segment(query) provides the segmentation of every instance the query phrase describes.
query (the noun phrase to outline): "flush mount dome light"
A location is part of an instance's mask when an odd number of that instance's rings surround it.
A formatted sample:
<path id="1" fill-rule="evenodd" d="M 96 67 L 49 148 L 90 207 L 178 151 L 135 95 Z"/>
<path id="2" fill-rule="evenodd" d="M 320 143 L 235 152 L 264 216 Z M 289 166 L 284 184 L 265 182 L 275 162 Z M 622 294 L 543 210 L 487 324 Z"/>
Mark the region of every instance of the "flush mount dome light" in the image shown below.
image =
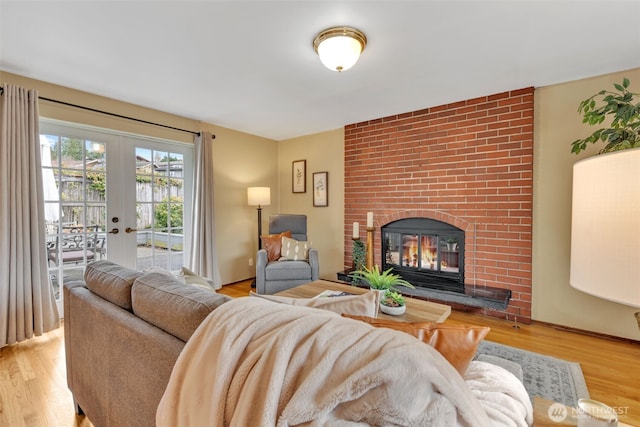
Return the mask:
<path id="1" fill-rule="evenodd" d="M 318 54 L 322 63 L 331 70 L 340 72 L 351 68 L 357 61 L 366 44 L 366 36 L 360 31 L 356 29 L 348 27 L 334 27 L 325 30 L 318 34 L 313 42 L 314 49 Z"/>

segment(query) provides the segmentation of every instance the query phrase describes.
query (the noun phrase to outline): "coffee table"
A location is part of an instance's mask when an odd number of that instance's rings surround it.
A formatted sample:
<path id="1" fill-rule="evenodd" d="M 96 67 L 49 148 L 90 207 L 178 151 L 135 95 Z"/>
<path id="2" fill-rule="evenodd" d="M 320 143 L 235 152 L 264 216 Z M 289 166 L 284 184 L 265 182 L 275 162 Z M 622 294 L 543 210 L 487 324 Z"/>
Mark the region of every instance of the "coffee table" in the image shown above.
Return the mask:
<path id="1" fill-rule="evenodd" d="M 397 321 L 414 322 L 444 322 L 451 313 L 451 307 L 443 304 L 435 303 L 407 297 L 406 302 L 407 309 L 404 314 L 396 316 L 389 315 L 379 312 L 378 317 Z M 323 280 L 318 280 L 283 291 L 276 294 L 278 296 L 298 298 L 312 298 L 326 290 L 344 291 L 353 294 L 362 294 L 368 292 L 369 289 Z"/>

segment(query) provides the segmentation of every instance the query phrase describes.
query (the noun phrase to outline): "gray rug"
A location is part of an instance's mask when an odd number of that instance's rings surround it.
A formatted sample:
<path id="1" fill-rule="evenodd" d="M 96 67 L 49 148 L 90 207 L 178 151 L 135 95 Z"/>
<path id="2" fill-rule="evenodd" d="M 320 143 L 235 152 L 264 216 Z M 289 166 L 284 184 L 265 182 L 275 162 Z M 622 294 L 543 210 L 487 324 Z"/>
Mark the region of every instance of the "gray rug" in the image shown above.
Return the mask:
<path id="1" fill-rule="evenodd" d="M 570 406 L 575 407 L 579 398 L 589 398 L 589 392 L 579 363 L 564 360 L 487 341 L 482 341 L 478 348 L 478 354 L 485 354 L 509 360 L 518 364 L 522 367 L 523 375 L 523 383 L 531 399 L 535 395 Z"/>

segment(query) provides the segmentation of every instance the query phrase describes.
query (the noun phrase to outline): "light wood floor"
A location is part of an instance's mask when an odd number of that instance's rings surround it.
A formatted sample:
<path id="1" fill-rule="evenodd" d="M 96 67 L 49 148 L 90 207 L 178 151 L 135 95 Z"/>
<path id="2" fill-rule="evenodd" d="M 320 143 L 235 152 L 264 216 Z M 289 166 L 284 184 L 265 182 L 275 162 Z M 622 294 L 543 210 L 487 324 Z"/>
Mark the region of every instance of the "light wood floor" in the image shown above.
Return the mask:
<path id="1" fill-rule="evenodd" d="M 625 414 L 621 414 L 621 421 L 640 427 L 640 343 L 584 335 L 541 324 L 521 325 L 516 329 L 511 322 L 458 311 L 454 311 L 445 323 L 485 325 L 492 327 L 488 340 L 581 363 L 592 398 L 623 409 L 628 408 Z M 63 329 L 59 328 L 41 337 L 0 349 L 0 426 L 64 427 L 68 426 L 91 427 L 91 423 L 84 417 L 75 417 L 71 394 L 67 388 L 64 355 Z M 249 295 L 250 281 L 224 286 L 222 293 L 235 297 Z"/>

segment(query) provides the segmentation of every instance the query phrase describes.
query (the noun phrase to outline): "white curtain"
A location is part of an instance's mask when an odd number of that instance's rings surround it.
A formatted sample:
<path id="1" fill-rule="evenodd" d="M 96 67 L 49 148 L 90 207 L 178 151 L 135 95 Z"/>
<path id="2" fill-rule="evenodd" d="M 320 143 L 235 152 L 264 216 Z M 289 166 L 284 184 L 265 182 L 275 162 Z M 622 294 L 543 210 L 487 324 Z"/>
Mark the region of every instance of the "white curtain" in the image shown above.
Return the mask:
<path id="1" fill-rule="evenodd" d="M 0 347 L 24 340 L 59 327 L 59 316 L 47 270 L 45 216 L 40 150 L 38 96 L 37 92 L 12 85 L 5 84 L 0 107 L 0 296 Z"/>
<path id="2" fill-rule="evenodd" d="M 200 132 L 200 135 L 195 137 L 195 159 L 194 164 L 195 168 L 194 203 L 192 221 L 193 227 L 192 234 L 189 266 L 196 273 L 213 280 L 216 290 L 222 287 L 215 246 L 214 194 L 213 151 L 213 138 L 210 132 Z"/>

